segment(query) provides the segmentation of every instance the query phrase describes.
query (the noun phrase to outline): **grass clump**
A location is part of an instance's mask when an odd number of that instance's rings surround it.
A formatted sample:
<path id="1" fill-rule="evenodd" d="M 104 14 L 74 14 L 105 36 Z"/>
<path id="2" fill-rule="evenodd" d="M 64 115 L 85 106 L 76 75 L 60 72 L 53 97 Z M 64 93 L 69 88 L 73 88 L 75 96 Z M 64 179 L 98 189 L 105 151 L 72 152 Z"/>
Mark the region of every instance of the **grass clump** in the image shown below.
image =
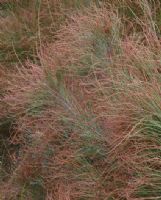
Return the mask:
<path id="1" fill-rule="evenodd" d="M 161 179 L 160 173 L 161 111 L 160 99 L 161 95 L 160 80 L 161 80 L 160 69 L 161 65 L 160 56 L 161 47 L 158 35 L 157 22 L 154 18 L 154 5 L 150 2 L 140 0 L 136 2 L 127 1 L 117 5 L 104 1 L 98 1 L 96 5 L 92 5 L 90 1 L 45 1 L 39 6 L 39 27 L 37 46 L 38 58 L 39 62 L 35 62 L 31 59 L 12 71 L 8 72 L 5 80 L 7 84 L 5 91 L 1 94 L 1 101 L 4 106 L 0 115 L 1 119 L 13 119 L 10 125 L 10 135 L 7 139 L 8 144 L 14 145 L 14 152 L 10 160 L 10 169 L 0 189 L 4 199 L 39 199 L 102 200 L 134 200 L 161 199 L 160 185 Z M 67 19 L 57 32 L 55 32 L 56 26 L 52 25 L 60 14 L 62 16 L 57 20 Z M 52 21 L 45 21 L 47 12 L 41 5 L 46 5 Z M 128 31 L 130 22 L 133 28 Z M 136 11 L 137 6 L 143 12 Z M 129 11 L 124 10 L 127 4 Z M 51 33 L 45 36 L 45 32 Z M 117 11 L 112 9 L 117 7 Z M 12 150 L 8 153 L 12 154 Z"/>
<path id="2" fill-rule="evenodd" d="M 91 2 L 84 1 L 84 2 L 76 0 L 77 1 L 64 1 L 48 0 L 38 1 L 34 0 L 24 1 L 20 0 L 18 1 L 5 1 L 0 4 L 0 21 L 1 19 L 0 28 L 1 29 L 0 36 L 0 51 L 1 49 L 0 58 L 0 62 L 4 65 L 10 66 L 19 63 L 23 62 L 28 59 L 32 60 L 36 62 L 38 58 L 36 54 L 37 54 L 37 48 L 41 47 L 41 42 L 50 42 L 54 41 L 55 37 L 55 33 L 59 28 L 61 24 L 65 22 L 69 12 L 70 12 L 74 9 L 80 9 L 91 4 Z"/>

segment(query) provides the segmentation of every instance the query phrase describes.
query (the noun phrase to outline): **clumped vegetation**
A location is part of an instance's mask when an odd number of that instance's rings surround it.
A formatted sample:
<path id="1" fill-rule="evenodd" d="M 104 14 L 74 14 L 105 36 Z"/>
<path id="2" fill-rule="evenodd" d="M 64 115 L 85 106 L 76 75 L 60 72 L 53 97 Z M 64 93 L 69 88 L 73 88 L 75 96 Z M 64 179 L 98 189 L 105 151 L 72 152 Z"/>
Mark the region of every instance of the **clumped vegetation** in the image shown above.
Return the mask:
<path id="1" fill-rule="evenodd" d="M 76 0 L 8 1 L 0 1 L 0 112 L 0 199 L 9 200 L 66 200 L 152 200 L 161 199 L 161 60 L 161 40 L 160 25 L 161 1 L 140 0 L 134 1 L 127 0 L 117 1 L 100 0 L 92 1 Z"/>

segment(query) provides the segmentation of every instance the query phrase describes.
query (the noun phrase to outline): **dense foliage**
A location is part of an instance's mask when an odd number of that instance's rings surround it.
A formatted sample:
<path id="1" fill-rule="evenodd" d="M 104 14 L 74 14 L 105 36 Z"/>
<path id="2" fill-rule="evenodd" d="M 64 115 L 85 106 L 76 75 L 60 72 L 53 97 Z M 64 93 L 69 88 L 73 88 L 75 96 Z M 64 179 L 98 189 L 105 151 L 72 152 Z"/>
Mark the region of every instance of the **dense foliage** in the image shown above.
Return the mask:
<path id="1" fill-rule="evenodd" d="M 0 5 L 0 184 L 0 199 L 10 200 L 149 200 L 161 199 L 161 65 L 161 2 L 156 0 L 130 0 L 76 0 L 1 0 Z"/>

